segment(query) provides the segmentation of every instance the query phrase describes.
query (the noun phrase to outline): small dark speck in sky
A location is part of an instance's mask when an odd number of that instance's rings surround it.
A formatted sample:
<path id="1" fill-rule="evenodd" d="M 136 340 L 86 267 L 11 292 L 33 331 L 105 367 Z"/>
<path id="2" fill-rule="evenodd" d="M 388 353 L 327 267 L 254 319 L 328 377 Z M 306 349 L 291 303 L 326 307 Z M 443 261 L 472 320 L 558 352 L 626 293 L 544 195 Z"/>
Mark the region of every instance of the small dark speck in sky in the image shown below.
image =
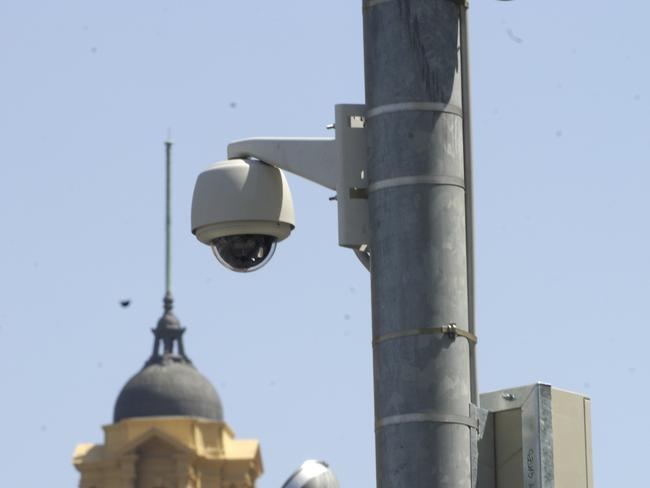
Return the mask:
<path id="1" fill-rule="evenodd" d="M 561 130 L 556 130 L 555 135 L 559 138 L 563 136 L 563 131 Z"/>
<path id="2" fill-rule="evenodd" d="M 47 431 L 47 427 L 46 425 L 42 425 L 40 428 L 40 429 L 42 432 L 46 432 Z"/>
<path id="3" fill-rule="evenodd" d="M 636 372 L 636 368 L 632 367 L 627 368 L 628 372 L 632 374 Z"/>
<path id="4" fill-rule="evenodd" d="M 96 54 L 98 50 L 97 47 L 93 46 L 90 50 L 90 51 L 92 54 Z"/>
<path id="5" fill-rule="evenodd" d="M 584 382 L 583 385 L 585 388 L 590 388 L 590 386 L 591 386 L 589 382 Z"/>
<path id="6" fill-rule="evenodd" d="M 98 362 L 97 364 L 97 368 L 101 369 L 103 367 L 103 363 L 102 362 Z"/>
<path id="7" fill-rule="evenodd" d="M 237 108 L 237 103 L 235 102 L 230 102 L 229 104 L 230 108 L 234 109 Z"/>
<path id="8" fill-rule="evenodd" d="M 345 314 L 344 317 L 345 320 L 350 320 L 350 316 L 349 314 Z"/>
<path id="9" fill-rule="evenodd" d="M 523 38 L 516 36 L 510 28 L 508 28 L 506 32 L 507 32 L 509 38 L 513 41 L 519 44 L 523 43 Z"/>
<path id="10" fill-rule="evenodd" d="M 639 101 L 641 99 L 641 95 L 639 94 L 635 94 L 634 96 L 634 100 L 637 101 Z"/>
<path id="11" fill-rule="evenodd" d="M 131 304 L 131 300 L 129 299 L 125 299 L 120 301 L 120 305 L 124 308 L 126 308 Z"/>

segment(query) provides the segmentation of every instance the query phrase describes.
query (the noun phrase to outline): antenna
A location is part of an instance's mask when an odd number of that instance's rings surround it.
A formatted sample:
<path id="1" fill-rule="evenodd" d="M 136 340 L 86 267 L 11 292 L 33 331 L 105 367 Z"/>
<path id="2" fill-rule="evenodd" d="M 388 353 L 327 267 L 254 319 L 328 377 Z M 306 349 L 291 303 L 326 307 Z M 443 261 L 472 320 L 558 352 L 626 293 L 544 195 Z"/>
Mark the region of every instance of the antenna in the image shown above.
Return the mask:
<path id="1" fill-rule="evenodd" d="M 166 184 L 165 200 L 166 202 L 165 223 L 165 279 L 164 312 L 157 325 L 153 330 L 155 338 L 153 352 L 151 357 L 146 364 L 158 363 L 168 357 L 173 357 L 175 361 L 181 361 L 187 363 L 192 363 L 185 353 L 182 338 L 185 331 L 172 311 L 173 305 L 173 298 L 171 288 L 171 156 L 173 143 L 168 133 L 165 143 Z M 174 355 L 174 343 L 177 343 L 177 353 Z M 163 346 L 162 355 L 160 349 L 161 344 Z"/>
<path id="2" fill-rule="evenodd" d="M 165 143 L 166 169 L 166 206 L 165 229 L 165 292 L 164 303 L 166 312 L 171 310 L 173 305 L 173 300 L 171 288 L 171 159 L 173 142 L 168 131 L 168 137 Z"/>

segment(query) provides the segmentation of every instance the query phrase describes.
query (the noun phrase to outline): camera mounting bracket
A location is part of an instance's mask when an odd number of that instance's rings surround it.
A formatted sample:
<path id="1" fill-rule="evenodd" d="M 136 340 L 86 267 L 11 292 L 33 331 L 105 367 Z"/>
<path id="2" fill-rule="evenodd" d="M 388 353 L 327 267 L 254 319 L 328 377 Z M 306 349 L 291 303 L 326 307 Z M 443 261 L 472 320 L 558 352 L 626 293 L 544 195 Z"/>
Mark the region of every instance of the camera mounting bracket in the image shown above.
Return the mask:
<path id="1" fill-rule="evenodd" d="M 368 207 L 366 194 L 364 190 L 367 186 L 367 155 L 365 123 L 366 105 L 340 104 L 335 107 L 335 138 L 278 138 L 268 137 L 239 140 L 228 144 L 228 159 L 251 157 L 295 174 L 337 192 L 339 232 L 339 245 L 357 250 L 361 248 L 366 249 L 371 245 L 368 227 Z"/>
<path id="2" fill-rule="evenodd" d="M 284 138 L 262 137 L 235 141 L 229 144 L 227 149 L 228 159 L 247 158 L 254 158 L 289 172 L 305 178 L 320 185 L 333 190 L 337 187 L 336 151 L 335 138 Z"/>

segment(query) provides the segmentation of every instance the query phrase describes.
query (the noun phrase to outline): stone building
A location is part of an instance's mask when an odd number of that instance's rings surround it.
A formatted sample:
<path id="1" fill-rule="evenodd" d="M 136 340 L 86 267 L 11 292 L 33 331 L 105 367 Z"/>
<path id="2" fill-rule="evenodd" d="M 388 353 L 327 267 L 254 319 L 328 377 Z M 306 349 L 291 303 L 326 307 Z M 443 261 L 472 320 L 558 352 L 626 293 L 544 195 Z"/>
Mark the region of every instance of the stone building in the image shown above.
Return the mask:
<path id="1" fill-rule="evenodd" d="M 79 488 L 252 488 L 262 472 L 262 464 L 259 442 L 255 440 L 238 440 L 224 420 L 221 401 L 213 386 L 194 366 L 186 354 L 183 345 L 184 330 L 172 311 L 172 298 L 169 292 L 165 298 L 165 310 L 154 331 L 155 340 L 152 354 L 140 371 L 128 381 L 120 393 L 115 404 L 113 423 L 104 427 L 104 444 L 78 444 L 74 454 L 74 465 L 81 474 Z"/>

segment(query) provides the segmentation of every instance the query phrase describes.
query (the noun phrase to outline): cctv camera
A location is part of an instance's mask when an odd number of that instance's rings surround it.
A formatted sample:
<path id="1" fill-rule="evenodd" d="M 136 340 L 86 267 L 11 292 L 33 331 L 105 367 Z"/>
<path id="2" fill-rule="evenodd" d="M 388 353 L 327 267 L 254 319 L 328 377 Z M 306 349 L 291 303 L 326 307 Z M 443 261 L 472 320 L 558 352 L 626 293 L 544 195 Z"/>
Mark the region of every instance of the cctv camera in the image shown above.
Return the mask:
<path id="1" fill-rule="evenodd" d="M 301 466 L 285 483 L 282 488 L 339 488 L 339 482 L 328 464 L 322 461 L 310 460 L 304 462 Z"/>
<path id="2" fill-rule="evenodd" d="M 192 207 L 192 230 L 198 240 L 211 247 L 217 259 L 229 269 L 240 272 L 247 272 L 257 270 L 268 262 L 274 253 L 276 243 L 288 237 L 295 226 L 295 218 L 291 194 L 284 174 L 277 168 L 254 159 L 233 159 L 212 165 L 199 175 L 195 186 Z"/>

